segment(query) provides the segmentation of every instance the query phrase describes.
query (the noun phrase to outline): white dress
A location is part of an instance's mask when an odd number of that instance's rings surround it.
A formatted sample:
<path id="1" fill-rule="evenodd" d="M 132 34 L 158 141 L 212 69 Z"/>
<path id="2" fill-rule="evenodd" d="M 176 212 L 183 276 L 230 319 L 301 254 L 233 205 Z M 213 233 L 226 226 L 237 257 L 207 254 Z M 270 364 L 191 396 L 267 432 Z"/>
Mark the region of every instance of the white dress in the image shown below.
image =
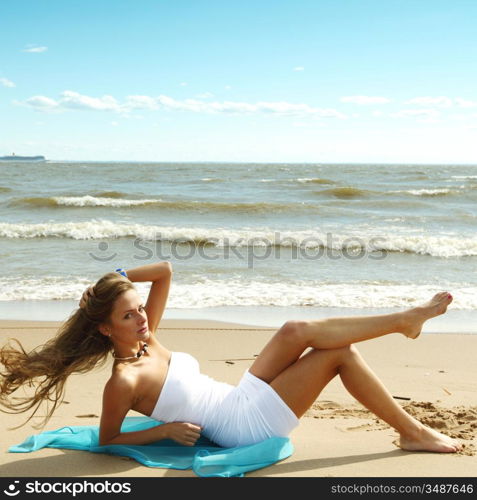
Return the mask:
<path id="1" fill-rule="evenodd" d="M 286 437 L 299 423 L 298 418 L 269 384 L 256 377 L 246 370 L 237 386 L 218 381 L 200 372 L 199 363 L 193 356 L 182 352 L 172 352 L 168 372 L 159 398 L 150 416 L 160 422 L 189 422 L 201 427 L 203 435 L 220 446 L 225 447 L 243 446 L 256 443 L 271 437 Z"/>

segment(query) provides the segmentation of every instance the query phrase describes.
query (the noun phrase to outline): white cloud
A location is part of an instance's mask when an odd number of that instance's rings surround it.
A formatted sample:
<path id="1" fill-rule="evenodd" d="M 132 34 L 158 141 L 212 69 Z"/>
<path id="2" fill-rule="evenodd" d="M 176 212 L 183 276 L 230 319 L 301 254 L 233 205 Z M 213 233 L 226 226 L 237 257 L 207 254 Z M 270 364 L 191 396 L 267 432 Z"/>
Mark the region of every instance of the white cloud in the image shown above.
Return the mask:
<path id="1" fill-rule="evenodd" d="M 230 90 L 232 87 L 230 85 L 226 85 L 224 88 L 227 90 Z"/>
<path id="2" fill-rule="evenodd" d="M 111 125 L 115 127 L 118 126 L 118 122 L 114 121 L 110 123 L 112 124 Z"/>
<path id="3" fill-rule="evenodd" d="M 220 101 L 206 102 L 194 99 L 177 100 L 171 97 L 163 95 L 156 97 L 135 95 L 127 97 L 124 103 L 118 102 L 114 97 L 106 95 L 99 98 L 84 95 L 71 91 L 64 91 L 59 99 L 55 100 L 45 96 L 34 96 L 19 104 L 25 105 L 39 111 L 93 110 L 98 111 L 109 111 L 121 113 L 128 113 L 132 111 L 141 109 L 150 110 L 159 110 L 157 109 L 203 113 L 244 114 L 260 113 L 280 115 L 309 116 L 321 118 L 334 118 L 345 119 L 346 115 L 334 109 L 313 107 L 306 104 L 300 104 L 285 102 L 261 102 L 253 103 L 229 101 Z"/>
<path id="4" fill-rule="evenodd" d="M 138 109 L 147 109 L 154 110 L 159 109 L 159 104 L 157 103 L 155 98 L 148 96 L 134 95 L 136 96 L 128 96 L 127 101 L 129 110 Z"/>
<path id="5" fill-rule="evenodd" d="M 351 103 L 360 105 L 381 104 L 385 104 L 390 102 L 390 99 L 384 97 L 376 96 L 368 96 L 357 95 L 353 96 L 347 96 L 341 97 L 340 101 L 346 103 Z"/>
<path id="6" fill-rule="evenodd" d="M 410 100 L 406 102 L 406 104 L 419 105 L 427 106 L 450 107 L 454 104 L 451 98 L 444 96 L 433 97 L 427 96 L 422 97 L 417 97 Z"/>
<path id="7" fill-rule="evenodd" d="M 187 83 L 186 82 L 182 82 L 181 81 L 180 86 L 187 86 Z"/>
<path id="8" fill-rule="evenodd" d="M 15 83 L 6 78 L 0 78 L 0 83 L 2 86 L 11 88 L 15 87 Z"/>
<path id="9" fill-rule="evenodd" d="M 58 109 L 59 105 L 56 101 L 50 98 L 43 96 L 33 96 L 25 101 L 25 104 L 39 111 L 50 111 Z"/>
<path id="10" fill-rule="evenodd" d="M 111 96 L 106 95 L 100 98 L 85 96 L 73 91 L 64 91 L 58 101 L 45 96 L 34 96 L 29 98 L 23 102 L 14 101 L 15 104 L 27 106 L 39 111 L 45 112 L 73 110 L 86 110 L 109 111 L 121 111 L 119 103 Z"/>
<path id="11" fill-rule="evenodd" d="M 293 71 L 304 71 L 305 68 L 302 66 L 298 66 L 294 68 L 293 67 Z"/>
<path id="12" fill-rule="evenodd" d="M 389 116 L 393 118 L 404 118 L 408 117 L 423 118 L 435 118 L 440 115 L 439 111 L 432 109 L 404 109 L 406 110 L 401 110 L 395 113 L 391 113 Z"/>
<path id="13" fill-rule="evenodd" d="M 36 53 L 40 53 L 44 52 L 48 50 L 48 47 L 44 46 L 29 46 L 28 48 L 24 49 L 23 48 L 23 52 Z"/>
<path id="14" fill-rule="evenodd" d="M 59 103 L 62 107 L 70 109 L 87 109 L 103 111 L 120 111 L 119 103 L 112 96 L 106 95 L 100 98 L 85 96 L 73 91 L 65 91 L 60 95 L 63 95 Z"/>
<path id="15" fill-rule="evenodd" d="M 451 98 L 446 96 L 439 96 L 435 97 L 429 96 L 424 96 L 422 97 L 417 97 L 406 101 L 406 104 L 420 105 L 425 106 L 434 106 L 444 108 L 449 108 L 455 106 L 462 108 L 472 108 L 477 107 L 477 102 L 475 101 L 467 100 L 459 97 L 455 98 Z"/>
<path id="16" fill-rule="evenodd" d="M 455 103 L 458 107 L 465 108 L 472 108 L 477 107 L 477 102 L 473 101 L 466 100 L 461 98 L 455 98 Z"/>

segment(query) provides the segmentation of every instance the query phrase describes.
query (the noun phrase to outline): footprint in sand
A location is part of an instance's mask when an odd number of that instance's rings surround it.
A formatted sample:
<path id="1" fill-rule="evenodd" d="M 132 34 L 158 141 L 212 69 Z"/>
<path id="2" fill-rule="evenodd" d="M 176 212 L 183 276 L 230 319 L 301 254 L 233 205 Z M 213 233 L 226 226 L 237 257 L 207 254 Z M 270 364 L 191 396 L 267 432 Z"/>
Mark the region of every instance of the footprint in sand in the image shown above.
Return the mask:
<path id="1" fill-rule="evenodd" d="M 316 407 L 316 409 L 338 409 L 342 408 L 342 405 L 332 401 L 330 401 L 324 400 L 314 404 L 313 407 L 317 406 Z"/>
<path id="2" fill-rule="evenodd" d="M 458 453 L 475 456 L 476 446 L 472 443 L 477 437 L 477 407 L 468 407 L 460 406 L 449 408 L 442 407 L 435 403 L 427 401 L 402 403 L 403 409 L 425 425 L 453 438 L 465 441 L 463 450 Z M 316 401 L 304 416 L 318 419 L 351 418 L 365 419 L 369 421 L 362 424 L 338 429 L 344 432 L 350 431 L 352 432 L 378 430 L 389 428 L 389 426 L 360 405 L 343 406 L 333 401 Z"/>
<path id="3" fill-rule="evenodd" d="M 388 425 L 383 422 L 384 423 L 378 423 L 374 422 L 376 423 L 361 424 L 363 425 L 354 426 L 346 428 L 347 431 L 364 431 L 379 430 L 388 429 L 389 427 Z"/>
<path id="4" fill-rule="evenodd" d="M 466 441 L 462 450 L 457 453 L 471 456 L 475 455 L 475 447 L 472 442 L 477 436 L 477 407 L 465 407 L 461 406 L 450 408 L 444 408 L 430 402 L 412 402 L 407 404 L 403 405 L 403 409 L 424 424 L 452 438 Z"/>

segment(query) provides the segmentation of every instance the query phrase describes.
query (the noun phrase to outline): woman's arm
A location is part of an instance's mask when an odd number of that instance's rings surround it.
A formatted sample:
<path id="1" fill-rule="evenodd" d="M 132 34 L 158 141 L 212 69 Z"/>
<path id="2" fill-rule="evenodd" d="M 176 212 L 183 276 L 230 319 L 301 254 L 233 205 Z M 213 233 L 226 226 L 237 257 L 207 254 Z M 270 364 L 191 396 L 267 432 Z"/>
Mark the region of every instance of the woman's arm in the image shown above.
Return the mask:
<path id="1" fill-rule="evenodd" d="M 159 324 L 165 309 L 169 294 L 170 286 L 172 279 L 172 267 L 170 262 L 163 262 L 142 266 L 126 270 L 129 279 L 133 282 L 145 282 L 150 281 L 152 282 L 145 308 L 148 319 L 149 328 L 151 332 L 155 332 Z"/>
<path id="2" fill-rule="evenodd" d="M 194 446 L 200 435 L 200 427 L 190 423 L 180 422 L 173 422 L 159 425 L 146 430 L 120 433 L 116 436 L 108 440 L 100 440 L 100 446 L 121 444 L 128 445 L 143 445 L 159 441 L 163 439 L 171 439 L 185 446 Z"/>
<path id="3" fill-rule="evenodd" d="M 118 433 L 117 435 L 108 439 L 100 438 L 99 443 L 100 446 L 115 445 L 144 445 L 164 439 L 168 438 L 166 424 L 162 424 L 145 430 L 139 431 Z"/>
<path id="4" fill-rule="evenodd" d="M 143 445 L 165 439 L 170 439 L 187 446 L 193 446 L 200 436 L 201 428 L 190 423 L 176 422 L 163 424 L 141 431 L 121 432 L 121 426 L 126 415 L 133 405 L 135 390 L 134 378 L 121 374 L 110 379 L 105 387 L 103 395 L 103 405 L 100 424 L 99 441 L 100 446 L 121 444 L 130 445 Z"/>

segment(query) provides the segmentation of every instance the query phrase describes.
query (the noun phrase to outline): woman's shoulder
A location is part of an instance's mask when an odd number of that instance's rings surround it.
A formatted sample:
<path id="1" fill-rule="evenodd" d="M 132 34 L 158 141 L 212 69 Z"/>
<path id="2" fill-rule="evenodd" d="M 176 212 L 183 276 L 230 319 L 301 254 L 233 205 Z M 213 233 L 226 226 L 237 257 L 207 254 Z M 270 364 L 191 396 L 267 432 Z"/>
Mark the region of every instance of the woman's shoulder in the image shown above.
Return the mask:
<path id="1" fill-rule="evenodd" d="M 128 407 L 129 409 L 133 406 L 137 396 L 137 390 L 138 386 L 137 379 L 133 374 L 126 370 L 120 370 L 114 372 L 106 383 L 103 390 L 103 406 L 108 406 L 112 404 L 116 407 Z"/>
<path id="2" fill-rule="evenodd" d="M 110 377 L 108 381 L 106 382 L 106 386 L 117 389 L 126 389 L 130 387 L 134 387 L 136 385 L 137 375 L 136 371 L 129 369 L 129 367 L 124 365 L 120 365 L 114 367 Z"/>
<path id="3" fill-rule="evenodd" d="M 132 370 L 126 365 L 119 365 L 114 367 L 111 375 L 105 386 L 105 392 L 111 392 L 119 394 L 123 394 L 127 393 L 132 392 L 136 389 L 138 381 L 138 375 L 136 370 Z"/>

